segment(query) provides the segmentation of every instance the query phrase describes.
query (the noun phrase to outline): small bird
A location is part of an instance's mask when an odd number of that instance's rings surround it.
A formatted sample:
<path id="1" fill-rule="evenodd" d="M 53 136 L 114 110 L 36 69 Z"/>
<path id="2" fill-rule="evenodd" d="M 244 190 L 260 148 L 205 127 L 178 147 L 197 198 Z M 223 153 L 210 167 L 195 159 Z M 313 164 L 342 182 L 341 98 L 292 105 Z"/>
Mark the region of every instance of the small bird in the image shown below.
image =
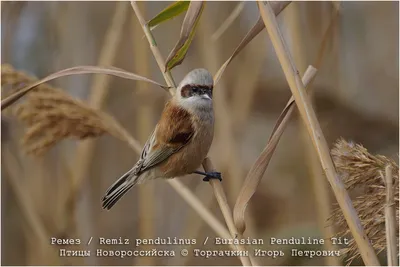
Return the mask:
<path id="1" fill-rule="evenodd" d="M 220 172 L 205 172 L 197 171 L 209 150 L 213 139 L 214 129 L 214 116 L 212 99 L 214 82 L 211 74 L 206 69 L 194 69 L 186 75 L 179 85 L 175 95 L 166 104 L 159 121 L 143 148 L 140 158 L 134 166 L 114 183 L 110 186 L 102 200 L 102 207 L 108 210 L 130 189 L 136 185 L 157 178 L 171 178 L 193 173 L 201 174 L 207 176 L 202 180 L 217 179 L 222 180 Z"/>

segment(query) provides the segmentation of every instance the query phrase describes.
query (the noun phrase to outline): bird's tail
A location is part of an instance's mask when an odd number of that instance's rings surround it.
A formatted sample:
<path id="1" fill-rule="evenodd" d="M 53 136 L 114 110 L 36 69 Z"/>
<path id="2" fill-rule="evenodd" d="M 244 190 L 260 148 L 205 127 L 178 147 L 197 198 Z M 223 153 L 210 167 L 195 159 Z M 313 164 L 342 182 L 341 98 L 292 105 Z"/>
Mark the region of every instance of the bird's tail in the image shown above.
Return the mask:
<path id="1" fill-rule="evenodd" d="M 130 170 L 122 176 L 113 184 L 108 188 L 102 200 L 102 205 L 103 209 L 107 209 L 108 210 L 112 208 L 118 200 L 134 186 L 138 183 L 138 176 L 134 175 L 132 170 Z"/>

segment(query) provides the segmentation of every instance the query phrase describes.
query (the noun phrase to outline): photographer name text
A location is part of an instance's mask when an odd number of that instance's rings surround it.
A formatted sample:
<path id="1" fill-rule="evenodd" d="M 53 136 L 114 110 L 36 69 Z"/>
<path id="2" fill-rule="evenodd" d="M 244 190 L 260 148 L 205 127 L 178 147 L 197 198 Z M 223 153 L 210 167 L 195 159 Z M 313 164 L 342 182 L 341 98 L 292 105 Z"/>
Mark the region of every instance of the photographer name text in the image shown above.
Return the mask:
<path id="1" fill-rule="evenodd" d="M 334 237 L 326 240 L 320 238 L 302 237 L 278 238 L 272 237 L 268 239 L 268 245 L 277 246 L 281 249 L 260 249 L 265 243 L 263 239 L 241 238 L 235 238 L 229 239 L 217 237 L 212 238 L 206 237 L 199 242 L 195 239 L 171 237 L 160 237 L 149 239 L 137 238 L 133 239 L 121 237 L 114 238 L 104 237 L 91 237 L 86 241 L 82 239 L 60 238 L 53 237 L 49 239 L 51 244 L 59 247 L 59 257 L 88 257 L 92 255 L 99 257 L 115 257 L 119 258 L 132 257 L 171 257 L 180 256 L 185 257 L 190 254 L 194 257 L 212 258 L 215 257 L 237 257 L 246 256 L 278 258 L 289 254 L 291 257 L 305 257 L 309 258 L 320 257 L 341 257 L 340 250 L 330 250 L 318 249 L 310 250 L 294 248 L 299 245 L 323 245 L 327 242 L 331 242 L 334 245 L 349 245 L 349 238 L 338 238 Z M 223 249 L 203 249 L 198 246 L 205 246 L 208 244 L 221 246 L 244 245 L 248 248 L 240 250 Z M 133 249 L 120 249 L 120 246 L 125 246 Z M 174 249 L 165 249 L 169 246 L 175 246 Z M 80 246 L 79 249 L 73 249 L 75 246 Z M 82 249 L 85 245 L 90 249 Z M 112 246 L 118 246 L 118 248 L 112 248 Z M 98 247 L 94 250 L 93 246 Z M 105 249 L 103 246 L 109 246 Z M 287 247 L 287 249 L 282 248 Z"/>

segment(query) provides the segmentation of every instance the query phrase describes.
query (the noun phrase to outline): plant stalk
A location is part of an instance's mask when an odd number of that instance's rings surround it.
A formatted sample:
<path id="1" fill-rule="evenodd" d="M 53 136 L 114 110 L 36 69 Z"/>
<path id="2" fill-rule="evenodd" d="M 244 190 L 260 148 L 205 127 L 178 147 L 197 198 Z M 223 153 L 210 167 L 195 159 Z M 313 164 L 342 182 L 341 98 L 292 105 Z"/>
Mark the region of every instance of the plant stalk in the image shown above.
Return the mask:
<path id="1" fill-rule="evenodd" d="M 387 256 L 388 266 L 398 266 L 397 257 L 396 229 L 395 202 L 394 198 L 393 181 L 392 169 L 390 165 L 387 165 L 385 169 L 385 175 L 386 195 L 385 219 L 386 236 L 387 248 Z"/>
<path id="2" fill-rule="evenodd" d="M 359 248 L 362 257 L 366 265 L 376 266 L 380 265 L 374 250 L 366 235 L 348 194 L 342 182 L 336 172 L 330 153 L 329 148 L 317 119 L 298 72 L 289 53 L 278 26 L 273 10 L 268 2 L 257 2 L 260 12 L 282 68 L 291 90 L 302 118 L 305 124 L 314 146 L 316 150 L 323 169 L 331 185 L 336 198 L 347 222 L 350 230 Z"/>

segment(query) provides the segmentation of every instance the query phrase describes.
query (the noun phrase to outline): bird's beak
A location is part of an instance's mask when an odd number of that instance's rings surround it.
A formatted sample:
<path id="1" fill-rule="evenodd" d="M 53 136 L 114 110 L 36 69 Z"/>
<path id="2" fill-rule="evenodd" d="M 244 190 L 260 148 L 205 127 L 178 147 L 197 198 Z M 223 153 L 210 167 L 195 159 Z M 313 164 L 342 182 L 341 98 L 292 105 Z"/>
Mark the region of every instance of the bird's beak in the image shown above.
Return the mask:
<path id="1" fill-rule="evenodd" d="M 206 99 L 211 100 L 211 98 L 208 94 L 204 94 L 203 93 L 202 98 Z"/>

